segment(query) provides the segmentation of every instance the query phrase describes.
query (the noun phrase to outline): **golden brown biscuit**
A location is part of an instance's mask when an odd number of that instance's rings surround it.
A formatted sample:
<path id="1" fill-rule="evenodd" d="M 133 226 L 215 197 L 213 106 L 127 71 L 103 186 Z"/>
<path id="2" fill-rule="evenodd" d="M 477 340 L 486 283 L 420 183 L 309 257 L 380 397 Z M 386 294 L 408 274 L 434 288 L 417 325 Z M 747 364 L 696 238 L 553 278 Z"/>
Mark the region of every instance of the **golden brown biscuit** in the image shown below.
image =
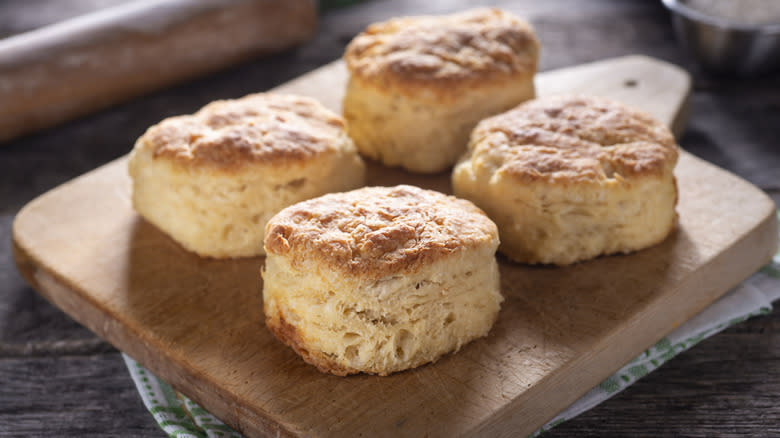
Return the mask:
<path id="1" fill-rule="evenodd" d="M 400 166 L 415 172 L 429 173 L 442 171 L 451 166 L 465 150 L 470 132 L 480 119 L 508 109 L 534 96 L 533 77 L 537 67 L 539 44 L 529 24 L 515 16 L 497 9 L 479 9 L 451 15 L 397 18 L 370 26 L 350 43 L 344 56 L 350 75 L 343 106 L 349 133 L 362 154 L 392 166 Z"/>
<path id="2" fill-rule="evenodd" d="M 342 375 L 362 372 L 383 375 L 428 363 L 476 338 L 486 335 L 496 318 L 501 302 L 498 267 L 495 259 L 498 237 L 496 226 L 483 212 L 467 201 L 410 186 L 364 188 L 344 193 L 332 194 L 299 203 L 283 210 L 269 221 L 265 241 L 267 255 L 264 276 L 264 307 L 267 326 L 281 340 L 322 371 Z"/>
<path id="3" fill-rule="evenodd" d="M 129 160 L 129 172 L 133 180 L 133 205 L 136 211 L 186 248 L 201 255 L 220 258 L 262 255 L 265 225 L 269 218 L 288 205 L 326 193 L 360 187 L 364 182 L 364 165 L 354 145 L 345 132 L 343 119 L 310 98 L 268 93 L 250 95 L 240 99 L 212 102 L 194 114 L 169 118 L 150 128 L 136 143 Z"/>
<path id="4" fill-rule="evenodd" d="M 453 171 L 453 185 L 456 195 L 472 200 L 498 224 L 502 242 L 499 250 L 517 262 L 564 265 L 606 254 L 631 252 L 661 242 L 673 230 L 676 220 L 677 189 L 673 172 L 678 156 L 677 145 L 669 129 L 646 113 L 603 98 L 576 96 L 563 96 L 529 101 L 510 111 L 482 121 L 472 133 L 468 151 Z"/>

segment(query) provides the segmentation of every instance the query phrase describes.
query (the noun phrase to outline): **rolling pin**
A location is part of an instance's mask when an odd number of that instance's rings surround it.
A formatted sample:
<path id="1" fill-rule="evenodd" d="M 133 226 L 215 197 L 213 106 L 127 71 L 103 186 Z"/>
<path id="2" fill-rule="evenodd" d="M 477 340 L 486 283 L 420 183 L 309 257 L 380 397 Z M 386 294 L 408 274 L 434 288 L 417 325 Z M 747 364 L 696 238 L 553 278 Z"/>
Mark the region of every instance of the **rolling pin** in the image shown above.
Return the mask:
<path id="1" fill-rule="evenodd" d="M 108 8 L 49 26 L 0 40 L 0 143 L 30 132 L 57 124 L 109 106 L 138 95 L 229 66 L 260 54 L 275 52 L 305 41 L 315 32 L 317 20 L 315 0 L 135 0 L 119 6 Z"/>

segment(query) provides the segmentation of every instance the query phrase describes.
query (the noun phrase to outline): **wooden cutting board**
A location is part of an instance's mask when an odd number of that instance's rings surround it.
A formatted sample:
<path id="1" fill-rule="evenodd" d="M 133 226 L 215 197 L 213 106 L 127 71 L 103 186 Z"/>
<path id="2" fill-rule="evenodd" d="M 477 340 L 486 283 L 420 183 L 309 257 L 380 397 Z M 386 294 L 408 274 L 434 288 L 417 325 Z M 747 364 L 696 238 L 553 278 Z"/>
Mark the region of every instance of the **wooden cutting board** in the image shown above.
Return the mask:
<path id="1" fill-rule="evenodd" d="M 386 377 L 360 375 L 344 378 L 322 374 L 301 360 L 267 331 L 263 323 L 260 269 L 262 258 L 227 261 L 203 259 L 187 252 L 133 212 L 124 157 L 59 187 L 31 202 L 18 214 L 12 231 L 19 270 L 46 298 L 236 429 L 249 436 L 437 436 L 526 436 L 664 335 L 694 315 L 767 262 L 778 245 L 774 203 L 757 188 L 729 173 L 683 152 L 676 172 L 679 185 L 679 229 L 661 245 L 630 255 L 605 257 L 564 268 L 521 266 L 500 258 L 504 305 L 490 335 L 431 365 Z M 541 74 L 537 81 L 540 95 L 572 91 L 607 95 L 646 109 L 679 130 L 690 85 L 688 74 L 673 66 L 644 57 L 628 57 Z M 344 64 L 334 63 L 285 85 L 280 90 L 315 96 L 337 109 L 345 81 Z M 416 176 L 371 165 L 370 184 L 411 183 L 449 192 L 448 175 Z"/>

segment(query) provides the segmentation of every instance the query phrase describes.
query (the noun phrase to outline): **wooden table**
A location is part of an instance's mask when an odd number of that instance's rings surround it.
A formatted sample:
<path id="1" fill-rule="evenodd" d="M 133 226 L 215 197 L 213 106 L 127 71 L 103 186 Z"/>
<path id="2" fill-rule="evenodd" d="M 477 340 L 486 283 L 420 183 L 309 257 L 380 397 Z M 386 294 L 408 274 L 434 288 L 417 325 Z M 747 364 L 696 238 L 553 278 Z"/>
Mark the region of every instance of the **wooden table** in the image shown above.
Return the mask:
<path id="1" fill-rule="evenodd" d="M 0 371 L 0 436 L 164 436 L 142 404 L 117 351 L 56 309 L 26 285 L 16 272 L 11 253 L 10 233 L 13 216 L 26 202 L 55 186 L 127 152 L 146 127 L 169 115 L 191 112 L 213 99 L 238 96 L 272 87 L 339 57 L 349 39 L 368 23 L 395 15 L 456 10 L 477 2 L 458 0 L 445 2 L 377 1 L 325 13 L 317 37 L 299 49 L 256 61 L 211 77 L 168 89 L 47 131 L 0 145 Z M 542 70 L 633 53 L 643 53 L 682 65 L 695 75 L 690 126 L 681 143 L 686 149 L 740 175 L 767 191 L 778 203 L 780 193 L 780 75 L 747 81 L 709 79 L 701 75 L 674 40 L 668 15 L 659 0 L 590 0 L 585 10 L 577 0 L 491 2 L 528 16 L 543 42 Z M 780 310 L 750 320 L 698 344 L 620 394 L 587 413 L 560 426 L 544 436 L 780 436 Z M 6 35 L 74 13 L 63 3 L 52 0 L 33 3 L 46 6 L 46 14 L 31 14 L 25 1 L 15 0 L 0 4 L 0 35 Z M 112 1 L 82 0 L 79 7 L 106 5 Z"/>

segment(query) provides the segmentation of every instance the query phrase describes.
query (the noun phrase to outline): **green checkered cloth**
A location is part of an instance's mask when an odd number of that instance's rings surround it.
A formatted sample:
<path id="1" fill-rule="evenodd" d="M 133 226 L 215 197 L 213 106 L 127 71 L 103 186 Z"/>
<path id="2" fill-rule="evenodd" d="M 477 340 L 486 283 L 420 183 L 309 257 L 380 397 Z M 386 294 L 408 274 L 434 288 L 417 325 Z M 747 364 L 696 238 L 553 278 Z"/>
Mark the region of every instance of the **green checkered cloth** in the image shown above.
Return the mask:
<path id="1" fill-rule="evenodd" d="M 733 325 L 755 316 L 769 314 L 772 309 L 772 302 L 780 298 L 780 251 L 772 262 L 696 316 L 653 345 L 551 420 L 531 436 L 534 437 L 596 406 L 631 385 L 639 379 L 658 368 L 678 354 L 688 349 L 705 339 Z M 241 436 L 188 398 L 174 392 L 170 386 L 156 377 L 127 355 L 123 355 L 127 366 L 145 405 L 163 430 L 171 437 L 237 437 Z"/>

